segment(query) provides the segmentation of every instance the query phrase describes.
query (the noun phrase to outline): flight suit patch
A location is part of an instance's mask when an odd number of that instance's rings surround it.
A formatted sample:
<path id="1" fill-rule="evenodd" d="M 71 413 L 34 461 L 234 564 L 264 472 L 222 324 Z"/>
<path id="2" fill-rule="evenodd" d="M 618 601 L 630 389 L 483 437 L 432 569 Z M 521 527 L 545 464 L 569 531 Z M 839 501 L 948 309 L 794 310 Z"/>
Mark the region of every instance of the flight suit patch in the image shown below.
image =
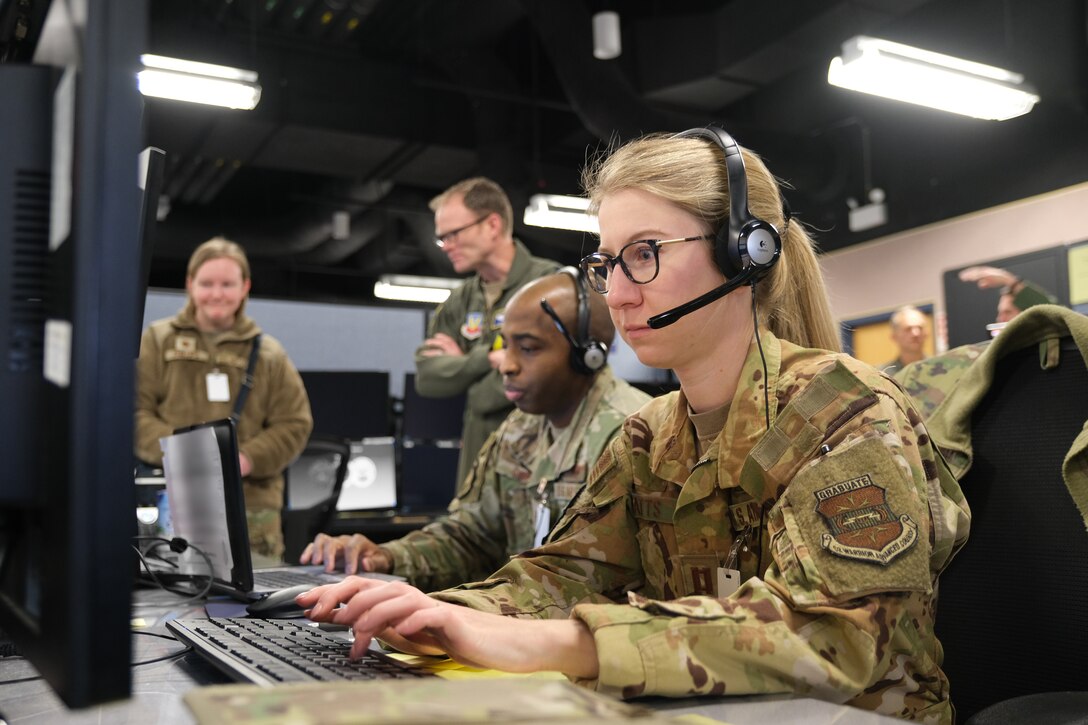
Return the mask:
<path id="1" fill-rule="evenodd" d="M 466 314 L 465 323 L 461 326 L 460 331 L 463 337 L 469 340 L 474 340 L 479 338 L 482 334 L 483 312 L 470 312 Z"/>
<path id="2" fill-rule="evenodd" d="M 875 484 L 868 473 L 856 478 L 834 484 L 814 492 L 816 500 L 815 510 L 822 516 L 831 532 L 822 534 L 820 541 L 822 548 L 838 556 L 874 563 L 884 566 L 914 546 L 918 540 L 918 527 L 908 514 L 896 514 L 888 503 L 885 489 Z"/>

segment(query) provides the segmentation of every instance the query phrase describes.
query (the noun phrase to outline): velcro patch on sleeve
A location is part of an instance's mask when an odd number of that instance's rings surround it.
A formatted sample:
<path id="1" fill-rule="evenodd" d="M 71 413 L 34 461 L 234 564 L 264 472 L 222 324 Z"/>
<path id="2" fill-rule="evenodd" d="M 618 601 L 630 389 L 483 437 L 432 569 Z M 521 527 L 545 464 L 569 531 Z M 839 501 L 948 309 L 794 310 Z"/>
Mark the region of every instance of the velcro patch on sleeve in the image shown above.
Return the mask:
<path id="1" fill-rule="evenodd" d="M 930 547 L 928 509 L 919 496 L 909 473 L 895 458 L 895 453 L 878 438 L 866 438 L 842 446 L 800 472 L 787 488 L 786 526 L 798 557 L 810 559 L 805 569 L 814 572 L 832 598 L 859 596 L 878 591 L 929 591 L 931 587 L 929 564 Z"/>

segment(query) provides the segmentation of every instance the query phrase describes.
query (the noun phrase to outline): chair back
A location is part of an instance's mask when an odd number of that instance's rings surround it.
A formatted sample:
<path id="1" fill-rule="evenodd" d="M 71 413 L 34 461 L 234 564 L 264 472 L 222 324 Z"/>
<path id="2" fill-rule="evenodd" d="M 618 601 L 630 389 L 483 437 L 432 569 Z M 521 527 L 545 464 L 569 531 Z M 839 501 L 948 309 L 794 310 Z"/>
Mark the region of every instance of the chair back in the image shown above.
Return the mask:
<path id="1" fill-rule="evenodd" d="M 935 629 L 946 653 L 943 668 L 950 680 L 951 696 L 960 723 L 989 705 L 1014 697 L 1036 693 L 1088 689 L 1088 669 L 1082 660 L 1088 649 L 1088 533 L 1062 477 L 1062 462 L 1088 416 L 1088 375 L 1084 360 L 1070 337 L 1062 340 L 1059 365 L 1043 370 L 1036 344 L 1014 352 L 999 360 L 989 391 L 971 413 L 971 440 L 975 459 L 960 483 L 972 511 L 970 538 L 940 578 Z"/>
<path id="2" fill-rule="evenodd" d="M 302 453 L 288 468 L 285 474 L 285 503 L 283 515 L 283 522 L 285 545 L 285 560 L 290 563 L 296 561 L 302 550 L 318 533 L 327 529 L 346 476 L 350 454 L 349 441 L 335 437 L 315 435 L 311 437 Z"/>

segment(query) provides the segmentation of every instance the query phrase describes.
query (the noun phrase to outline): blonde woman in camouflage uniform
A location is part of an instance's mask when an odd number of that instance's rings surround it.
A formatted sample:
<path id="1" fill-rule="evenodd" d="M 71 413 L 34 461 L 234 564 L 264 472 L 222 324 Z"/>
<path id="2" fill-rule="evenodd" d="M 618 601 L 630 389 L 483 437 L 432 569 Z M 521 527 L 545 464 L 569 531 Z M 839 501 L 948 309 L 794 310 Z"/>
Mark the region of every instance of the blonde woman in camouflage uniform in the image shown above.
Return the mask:
<path id="1" fill-rule="evenodd" d="M 937 576 L 967 536 L 970 514 L 958 486 L 931 445 L 923 423 L 898 387 L 874 369 L 840 353 L 811 239 L 799 223 L 787 217 L 776 181 L 756 155 L 731 146 L 747 166 L 748 209 L 781 232 L 781 256 L 754 289 L 747 284 L 655 330 L 647 321 L 723 284 L 724 276 L 709 242 L 728 222 L 731 202 L 722 146 L 700 138 L 655 136 L 627 144 L 587 174 L 586 188 L 600 215 L 600 253 L 582 262 L 600 276 L 616 327 L 645 364 L 674 369 L 682 391 L 652 401 L 631 417 L 595 466 L 586 487 L 543 545 L 516 558 L 485 581 L 429 596 L 405 586 L 349 580 L 299 596 L 314 619 L 353 623 L 359 651 L 376 635 L 413 651 L 443 651 L 466 663 L 513 671 L 558 670 L 589 687 L 623 697 L 795 693 L 921 721 L 949 723 L 954 717 L 933 629 Z"/>

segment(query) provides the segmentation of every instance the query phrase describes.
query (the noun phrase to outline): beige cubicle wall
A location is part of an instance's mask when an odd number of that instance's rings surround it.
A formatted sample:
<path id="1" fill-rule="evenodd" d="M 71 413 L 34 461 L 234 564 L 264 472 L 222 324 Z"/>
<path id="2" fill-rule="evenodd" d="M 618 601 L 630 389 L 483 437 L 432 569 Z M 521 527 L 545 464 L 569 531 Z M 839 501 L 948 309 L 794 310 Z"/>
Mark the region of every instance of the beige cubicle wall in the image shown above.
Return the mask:
<path id="1" fill-rule="evenodd" d="M 904 304 L 933 304 L 937 320 L 945 313 L 941 274 L 949 269 L 1088 239 L 1088 182 L 881 238 L 821 256 L 821 264 L 829 286 L 833 316 L 840 321 L 888 313 Z"/>

